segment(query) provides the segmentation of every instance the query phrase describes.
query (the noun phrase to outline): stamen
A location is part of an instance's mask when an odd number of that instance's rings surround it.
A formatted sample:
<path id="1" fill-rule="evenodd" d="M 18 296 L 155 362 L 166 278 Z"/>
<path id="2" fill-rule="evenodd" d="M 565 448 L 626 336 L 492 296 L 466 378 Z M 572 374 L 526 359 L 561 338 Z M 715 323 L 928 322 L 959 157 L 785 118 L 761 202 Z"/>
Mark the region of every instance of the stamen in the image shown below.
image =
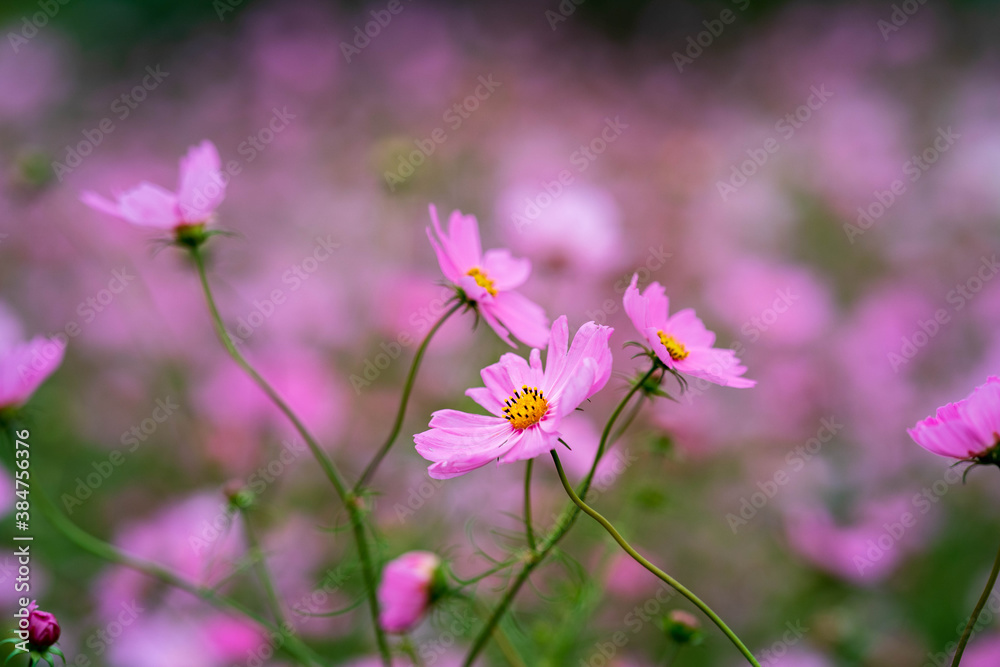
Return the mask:
<path id="1" fill-rule="evenodd" d="M 498 292 L 494 285 L 494 281 L 488 278 L 488 277 L 484 271 L 478 267 L 474 267 L 467 272 L 466 274 L 474 278 L 477 285 L 485 289 L 490 295 L 495 297 Z"/>
<path id="2" fill-rule="evenodd" d="M 657 332 L 661 342 L 667 350 L 671 358 L 675 361 L 680 361 L 686 359 L 689 355 L 689 353 L 684 345 L 672 336 L 666 334 L 661 330 Z"/>
<path id="3" fill-rule="evenodd" d="M 515 429 L 522 430 L 538 423 L 545 416 L 548 406 L 547 400 L 539 389 L 523 385 L 520 390 L 515 390 L 512 396 L 505 401 L 504 416 Z"/>

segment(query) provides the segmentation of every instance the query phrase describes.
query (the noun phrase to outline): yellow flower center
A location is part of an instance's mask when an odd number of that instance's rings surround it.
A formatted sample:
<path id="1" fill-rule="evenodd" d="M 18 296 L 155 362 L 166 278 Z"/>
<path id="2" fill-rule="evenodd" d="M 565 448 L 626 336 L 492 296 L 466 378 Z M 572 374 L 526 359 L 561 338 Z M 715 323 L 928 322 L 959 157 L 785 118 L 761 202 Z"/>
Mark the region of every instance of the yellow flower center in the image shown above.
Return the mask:
<path id="1" fill-rule="evenodd" d="M 667 350 L 671 358 L 676 361 L 683 360 L 689 356 L 689 352 L 684 345 L 672 336 L 666 334 L 661 330 L 657 332 L 661 342 Z"/>
<path id="2" fill-rule="evenodd" d="M 495 297 L 498 293 L 494 285 L 494 281 L 488 278 L 485 272 L 484 272 L 478 267 L 474 267 L 467 272 L 467 275 L 473 277 L 477 285 L 485 289 L 490 295 Z"/>
<path id="3" fill-rule="evenodd" d="M 503 412 L 505 417 L 515 429 L 522 430 L 538 423 L 544 416 L 548 407 L 548 403 L 541 391 L 536 388 L 530 388 L 525 384 L 520 391 L 515 391 L 513 395 L 505 401 L 506 407 Z"/>

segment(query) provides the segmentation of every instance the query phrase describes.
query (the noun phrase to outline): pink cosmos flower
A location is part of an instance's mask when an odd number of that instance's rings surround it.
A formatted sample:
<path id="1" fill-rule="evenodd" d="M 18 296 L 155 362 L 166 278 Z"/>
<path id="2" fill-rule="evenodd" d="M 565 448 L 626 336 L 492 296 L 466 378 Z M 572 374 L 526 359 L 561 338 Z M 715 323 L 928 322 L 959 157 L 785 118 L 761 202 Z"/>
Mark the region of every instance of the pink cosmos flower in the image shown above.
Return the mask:
<path id="1" fill-rule="evenodd" d="M 907 431 L 915 442 L 932 453 L 958 459 L 978 459 L 985 456 L 1000 443 L 1000 378 L 991 375 L 984 384 L 974 389 L 972 393 L 963 400 L 940 407 L 934 416 L 926 418 Z"/>
<path id="2" fill-rule="evenodd" d="M 691 308 L 684 309 L 668 317 L 669 302 L 662 285 L 653 281 L 641 295 L 637 286 L 638 274 L 634 274 L 630 285 L 624 294 L 623 303 L 625 310 L 635 327 L 646 339 L 658 357 L 668 368 L 724 386 L 746 388 L 755 386 L 756 381 L 741 377 L 746 370 L 732 350 L 712 347 L 715 341 L 715 334 L 709 331 Z"/>
<path id="3" fill-rule="evenodd" d="M 132 189 L 117 195 L 114 202 L 91 191 L 81 193 L 81 201 L 92 208 L 119 218 L 138 226 L 169 230 L 204 224 L 208 221 L 225 196 L 225 185 L 220 172 L 221 161 L 218 151 L 212 142 L 206 140 L 188 150 L 187 154 L 180 162 L 180 177 L 178 191 L 174 193 L 160 186 L 144 181 Z"/>
<path id="4" fill-rule="evenodd" d="M 428 236 L 437 256 L 441 270 L 446 278 L 462 289 L 468 299 L 476 304 L 480 313 L 489 325 L 505 342 L 514 347 L 510 334 L 532 347 L 540 347 L 545 344 L 548 335 L 549 321 L 542 308 L 514 290 L 525 282 L 531 272 L 530 260 L 514 258 L 507 249 L 492 249 L 483 253 L 476 217 L 464 214 L 457 210 L 451 213 L 447 235 L 442 229 L 435 208 L 432 204 L 429 209 L 433 227 L 427 229 Z"/>
<path id="5" fill-rule="evenodd" d="M 546 366 L 543 371 L 539 348 L 531 349 L 530 362 L 512 353 L 504 354 L 497 363 L 484 368 L 481 373 L 485 387 L 468 389 L 466 394 L 489 412 L 490 416 L 464 413 L 456 410 L 441 410 L 433 413 L 429 430 L 414 436 L 417 452 L 433 463 L 428 472 L 432 478 L 446 479 L 461 475 L 480 467 L 495 459 L 504 464 L 536 457 L 558 446 L 560 422 L 575 410 L 578 405 L 604 387 L 610 377 L 612 360 L 609 342 L 613 329 L 588 322 L 578 330 L 568 351 L 568 329 L 566 316 L 561 316 L 552 326 L 548 346 Z"/>
<path id="6" fill-rule="evenodd" d="M 18 407 L 24 404 L 38 388 L 60 365 L 64 356 L 65 346 L 44 337 L 36 337 L 30 341 L 16 344 L 5 350 L 0 348 L 0 409 Z"/>
<path id="7" fill-rule="evenodd" d="M 377 591 L 379 603 L 381 610 L 379 622 L 387 632 L 402 633 L 407 631 L 419 622 L 432 600 L 433 585 L 441 565 L 441 560 L 436 554 L 424 551 L 411 551 L 387 563 Z"/>

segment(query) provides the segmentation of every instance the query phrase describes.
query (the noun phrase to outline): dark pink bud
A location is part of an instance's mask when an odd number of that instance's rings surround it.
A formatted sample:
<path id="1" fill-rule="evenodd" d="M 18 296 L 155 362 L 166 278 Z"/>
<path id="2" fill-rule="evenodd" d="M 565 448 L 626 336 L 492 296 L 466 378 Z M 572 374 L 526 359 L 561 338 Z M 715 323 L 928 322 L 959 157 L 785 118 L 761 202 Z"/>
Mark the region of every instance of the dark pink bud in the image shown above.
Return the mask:
<path id="1" fill-rule="evenodd" d="M 33 604 L 29 616 L 28 632 L 29 634 L 28 641 L 32 649 L 43 652 L 57 642 L 61 633 L 61 629 L 55 617 L 52 613 L 41 611 Z"/>

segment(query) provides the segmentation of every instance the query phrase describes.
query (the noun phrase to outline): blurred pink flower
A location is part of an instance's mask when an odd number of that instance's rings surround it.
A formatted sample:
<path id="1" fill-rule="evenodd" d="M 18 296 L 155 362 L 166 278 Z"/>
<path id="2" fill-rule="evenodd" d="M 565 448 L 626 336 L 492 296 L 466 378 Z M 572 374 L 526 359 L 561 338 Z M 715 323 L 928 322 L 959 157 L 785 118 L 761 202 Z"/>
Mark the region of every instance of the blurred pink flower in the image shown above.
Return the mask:
<path id="1" fill-rule="evenodd" d="M 413 551 L 402 555 L 386 565 L 377 593 L 381 610 L 379 622 L 387 632 L 402 633 L 407 631 L 419 622 L 432 601 L 432 589 L 441 565 L 441 560 L 436 554 L 424 551 Z"/>
<path id="2" fill-rule="evenodd" d="M 174 193 L 160 186 L 144 181 L 132 189 L 118 195 L 115 202 L 91 191 L 84 191 L 81 195 L 81 201 L 94 209 L 122 219 L 134 225 L 169 230 L 206 223 L 224 199 L 226 186 L 220 171 L 221 161 L 218 151 L 212 142 L 207 140 L 190 148 L 187 154 L 180 162 L 180 175 L 178 191 Z"/>
<path id="3" fill-rule="evenodd" d="M 541 347 L 547 338 L 548 320 L 542 308 L 514 290 L 525 282 L 531 272 L 531 262 L 526 259 L 515 259 L 507 249 L 491 249 L 483 254 L 476 217 L 463 214 L 457 210 L 451 213 L 447 235 L 441 228 L 435 206 L 429 206 L 433 227 L 427 229 L 428 236 L 438 258 L 440 267 L 445 277 L 462 289 L 469 300 L 476 303 L 480 313 L 489 325 L 505 342 L 516 347 L 510 338 L 510 333 L 532 347 Z"/>
<path id="4" fill-rule="evenodd" d="M 37 337 L 28 342 L 15 344 L 7 349 L 0 349 L 0 409 L 18 407 L 27 402 L 45 379 L 52 375 L 62 362 L 66 346 L 44 337 Z"/>
<path id="5" fill-rule="evenodd" d="M 1000 636 L 995 635 L 990 637 L 979 637 L 973 636 L 962 658 L 962 664 L 966 667 L 994 667 L 1000 663 Z"/>
<path id="6" fill-rule="evenodd" d="M 434 463 L 429 468 L 430 477 L 446 479 L 467 473 L 495 459 L 505 463 L 533 458 L 554 448 L 560 436 L 559 430 L 562 419 L 573 413 L 578 405 L 604 387 L 610 377 L 612 358 L 608 341 L 614 329 L 588 322 L 579 329 L 568 352 L 568 327 L 566 317 L 562 315 L 552 326 L 544 372 L 538 348 L 531 350 L 530 363 L 512 353 L 504 354 L 498 362 L 480 371 L 485 387 L 468 389 L 466 394 L 489 412 L 491 416 L 469 414 L 454 410 L 439 410 L 432 415 L 430 429 L 414 437 L 418 453 Z"/>
<path id="7" fill-rule="evenodd" d="M 985 456 L 1000 443 L 1000 378 L 991 375 L 984 384 L 978 387 L 963 400 L 940 407 L 934 416 L 926 418 L 907 431 L 916 443 L 935 454 L 960 459 L 977 459 Z"/>
<path id="8" fill-rule="evenodd" d="M 668 318 L 669 302 L 664 289 L 658 282 L 652 282 L 641 295 L 637 286 L 638 274 L 634 274 L 623 299 L 624 309 L 638 331 L 642 333 L 661 361 L 669 368 L 725 386 L 741 388 L 753 387 L 757 382 L 741 377 L 746 370 L 732 350 L 713 348 L 715 334 L 708 331 L 692 309 L 684 309 Z"/>
<path id="9" fill-rule="evenodd" d="M 838 523 L 826 507 L 807 504 L 797 506 L 787 511 L 785 525 L 787 538 L 792 549 L 822 570 L 856 584 L 870 586 L 890 576 L 905 557 L 922 543 L 928 532 L 929 525 L 917 516 L 910 496 L 902 493 L 891 497 L 870 500 L 863 505 L 851 523 Z"/>

